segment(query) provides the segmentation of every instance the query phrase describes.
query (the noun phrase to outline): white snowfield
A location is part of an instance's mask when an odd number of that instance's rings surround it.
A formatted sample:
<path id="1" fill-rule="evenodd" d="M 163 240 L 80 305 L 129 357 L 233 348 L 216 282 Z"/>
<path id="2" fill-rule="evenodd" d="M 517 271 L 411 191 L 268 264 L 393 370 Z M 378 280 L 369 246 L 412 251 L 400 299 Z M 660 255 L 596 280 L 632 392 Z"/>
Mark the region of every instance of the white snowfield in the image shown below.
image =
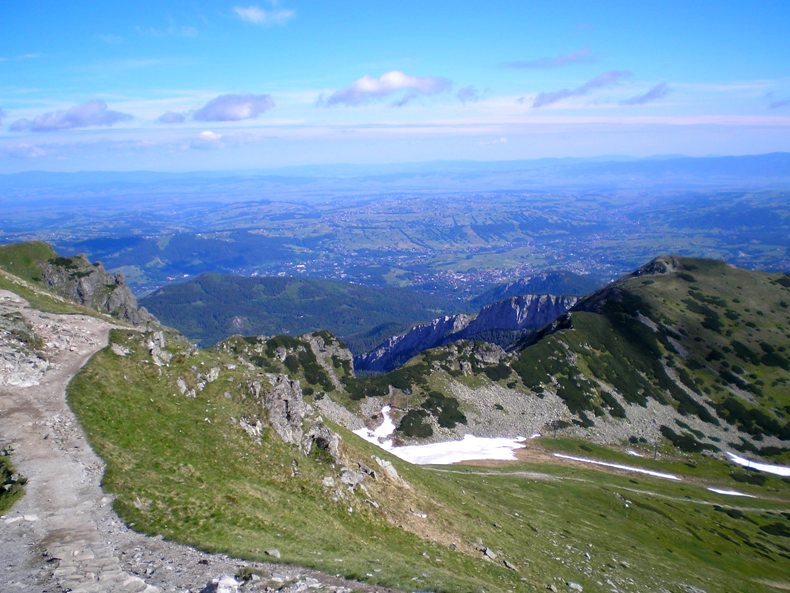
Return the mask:
<path id="1" fill-rule="evenodd" d="M 467 435 L 461 440 L 410 446 L 394 447 L 390 437 L 396 428 L 390 416 L 391 407 L 386 405 L 382 409 L 383 423 L 374 430 L 364 428 L 353 431 L 357 435 L 408 462 L 419 465 L 434 464 L 449 464 L 472 460 L 516 460 L 515 449 L 524 447 L 524 438 L 519 436 L 515 439 L 505 438 L 486 438 Z"/>
<path id="2" fill-rule="evenodd" d="M 621 470 L 639 473 L 661 478 L 679 481 L 681 480 L 679 477 L 672 474 L 665 473 L 624 465 L 583 458 L 558 453 L 554 453 L 555 457 L 586 463 L 619 469 Z"/>
<path id="3" fill-rule="evenodd" d="M 756 462 L 744 458 L 730 452 L 726 452 L 731 460 L 735 463 L 745 467 L 785 477 L 790 476 L 790 467 L 781 466 Z"/>
<path id="4" fill-rule="evenodd" d="M 757 498 L 756 496 L 729 489 L 721 489 L 710 487 L 705 488 L 712 492 L 724 495 L 745 497 L 752 498 Z"/>

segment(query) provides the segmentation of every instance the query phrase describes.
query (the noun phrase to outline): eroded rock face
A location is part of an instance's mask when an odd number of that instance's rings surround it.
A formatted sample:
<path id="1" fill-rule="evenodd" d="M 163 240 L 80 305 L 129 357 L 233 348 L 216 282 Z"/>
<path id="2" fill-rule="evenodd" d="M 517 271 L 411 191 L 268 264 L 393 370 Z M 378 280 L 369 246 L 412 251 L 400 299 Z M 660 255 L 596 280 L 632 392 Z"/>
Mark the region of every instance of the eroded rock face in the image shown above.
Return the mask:
<path id="1" fill-rule="evenodd" d="M 336 362 L 344 366 L 351 375 L 353 375 L 353 366 L 354 362 L 352 353 L 340 343 L 335 337 L 328 334 L 316 333 L 302 335 L 300 339 L 307 343 L 315 356 L 317 362 L 326 372 L 336 389 L 344 389 L 343 385 L 338 376 L 335 367 Z M 280 360 L 284 360 L 284 355 Z"/>
<path id="2" fill-rule="evenodd" d="M 138 306 L 136 299 L 127 285 L 122 274 L 109 274 L 100 263 L 92 264 L 83 254 L 68 258 L 56 258 L 42 265 L 42 282 L 46 288 L 65 298 L 87 307 L 106 313 L 135 325 L 144 325 L 154 320 L 153 316 L 146 310 Z"/>
<path id="3" fill-rule="evenodd" d="M 495 341 L 492 336 L 498 332 L 504 336 L 512 332 L 524 333 L 536 330 L 554 321 L 575 305 L 578 299 L 573 296 L 539 295 L 523 295 L 509 298 L 485 307 L 475 316 L 461 314 L 441 317 L 428 324 L 418 325 L 403 334 L 393 337 L 373 350 L 354 359 L 357 370 L 384 372 L 391 370 L 422 351 L 462 340 L 474 340 Z"/>
<path id="4" fill-rule="evenodd" d="M 320 449 L 327 451 L 334 461 L 339 460 L 339 445 L 340 439 L 338 435 L 330 429 L 319 419 L 311 427 L 305 434 L 302 445 L 302 450 L 305 455 L 309 454 L 314 447 Z"/>
<path id="5" fill-rule="evenodd" d="M 299 382 L 291 379 L 285 375 L 269 375 L 272 386 L 271 390 L 262 394 L 263 404 L 268 413 L 270 425 L 283 441 L 290 444 L 301 445 L 304 435 L 303 422 L 307 409 Z"/>
<path id="6" fill-rule="evenodd" d="M 524 295 L 510 298 L 493 304 L 483 308 L 475 319 L 465 328 L 461 331 L 458 337 L 468 339 L 487 331 L 506 330 L 537 329 L 553 321 L 565 313 L 579 300 L 573 296 L 539 295 Z"/>
<path id="7" fill-rule="evenodd" d="M 441 345 L 449 341 L 449 337 L 466 327 L 473 318 L 468 315 L 461 314 L 457 315 L 446 315 L 429 323 L 416 325 L 403 334 L 392 337 L 373 350 L 354 358 L 355 368 L 359 370 L 382 372 L 391 370 L 417 354 L 427 349 Z"/>

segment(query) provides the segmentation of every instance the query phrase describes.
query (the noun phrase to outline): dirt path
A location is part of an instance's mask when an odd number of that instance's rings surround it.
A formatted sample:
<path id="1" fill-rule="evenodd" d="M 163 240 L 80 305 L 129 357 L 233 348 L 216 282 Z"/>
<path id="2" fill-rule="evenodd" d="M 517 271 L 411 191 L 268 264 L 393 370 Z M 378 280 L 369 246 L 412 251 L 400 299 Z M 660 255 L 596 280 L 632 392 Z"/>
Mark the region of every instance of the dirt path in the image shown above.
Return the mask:
<path id="1" fill-rule="evenodd" d="M 0 382 L 0 440 L 14 447 L 13 462 L 20 473 L 28 478 L 24 496 L 0 521 L 0 579 L 2 592 L 47 593 L 71 591 L 75 593 L 144 593 L 200 591 L 210 580 L 224 574 L 234 575 L 242 565 L 260 572 L 261 578 L 243 588 L 248 592 L 263 591 L 269 585 L 285 591 L 341 591 L 377 589 L 295 567 L 245 563 L 220 555 L 205 554 L 191 548 L 134 533 L 123 525 L 111 509 L 112 499 L 103 492 L 100 485 L 104 465 L 89 446 L 64 397 L 68 382 L 93 354 L 106 345 L 111 327 L 107 322 L 87 316 L 67 316 L 44 313 L 30 309 L 25 301 L 12 293 L 0 290 L 0 316 L 22 315 L 46 344 L 45 357 L 49 365 L 45 372 L 22 363 L 12 372 L 6 368 Z"/>

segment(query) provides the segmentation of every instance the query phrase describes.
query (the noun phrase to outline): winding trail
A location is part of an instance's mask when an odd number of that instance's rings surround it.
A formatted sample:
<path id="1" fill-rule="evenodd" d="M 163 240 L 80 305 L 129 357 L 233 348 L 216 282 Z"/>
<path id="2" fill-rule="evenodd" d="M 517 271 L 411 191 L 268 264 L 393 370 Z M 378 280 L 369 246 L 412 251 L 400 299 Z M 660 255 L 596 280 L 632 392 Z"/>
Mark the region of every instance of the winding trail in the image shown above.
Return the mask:
<path id="1" fill-rule="evenodd" d="M 5 593 L 57 593 L 147 593 L 199 591 L 212 579 L 224 574 L 234 575 L 242 566 L 254 569 L 263 576 L 243 589 L 251 593 L 273 586 L 282 591 L 382 591 L 386 590 L 291 566 L 240 561 L 135 533 L 126 527 L 111 509 L 112 499 L 100 489 L 104 465 L 90 447 L 79 424 L 66 403 L 66 385 L 93 354 L 107 345 L 111 323 L 90 316 L 48 314 L 30 308 L 25 300 L 10 292 L 0 289 L 0 316 L 22 316 L 46 344 L 44 356 L 49 364 L 44 374 L 23 362 L 0 378 L 0 436 L 3 445 L 13 445 L 15 469 L 28 479 L 24 495 L 0 521 L 0 589 Z"/>
<path id="2" fill-rule="evenodd" d="M 46 357 L 50 366 L 37 383 L 30 386 L 4 386 L 0 394 L 0 433 L 15 449 L 13 460 L 17 468 L 28 480 L 24 496 L 3 520 L 3 536 L 0 545 L 0 559 L 6 568 L 6 585 L 9 590 L 32 591 L 52 580 L 57 587 L 77 593 L 87 593 L 107 591 L 157 593 L 160 589 L 123 570 L 114 548 L 108 541 L 107 524 L 113 522 L 109 499 L 98 486 L 103 465 L 87 444 L 72 413 L 66 404 L 65 391 L 69 381 L 92 355 L 107 344 L 110 324 L 95 318 L 84 316 L 70 316 L 64 321 L 56 316 L 29 309 L 25 301 L 11 293 L 2 292 L 2 313 L 15 312 L 22 315 L 33 327 L 35 334 L 46 340 Z"/>

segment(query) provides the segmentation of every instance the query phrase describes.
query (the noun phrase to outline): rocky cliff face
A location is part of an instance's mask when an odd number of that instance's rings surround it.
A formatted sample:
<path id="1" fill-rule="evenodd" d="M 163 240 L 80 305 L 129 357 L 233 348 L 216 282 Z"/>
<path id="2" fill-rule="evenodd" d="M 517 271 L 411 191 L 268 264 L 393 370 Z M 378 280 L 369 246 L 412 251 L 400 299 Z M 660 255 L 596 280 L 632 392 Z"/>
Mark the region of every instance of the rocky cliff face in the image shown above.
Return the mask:
<path id="1" fill-rule="evenodd" d="M 106 313 L 135 325 L 144 325 L 154 320 L 153 316 L 143 308 L 139 307 L 135 298 L 125 281 L 122 274 L 109 274 L 100 263 L 92 264 L 83 254 L 68 258 L 58 257 L 41 264 L 42 275 L 40 280 L 48 290 L 84 306 Z"/>
<path id="2" fill-rule="evenodd" d="M 373 350 L 354 359 L 356 369 L 363 371 L 385 372 L 393 369 L 422 351 L 462 339 L 470 340 L 479 339 L 489 341 L 498 333 L 534 331 L 553 321 L 568 311 L 577 301 L 577 297 L 546 295 L 524 295 L 510 298 L 485 307 L 475 316 L 461 314 L 441 317 L 428 324 L 418 325 L 405 333 L 391 338 Z"/>
<path id="3" fill-rule="evenodd" d="M 431 323 L 416 325 L 403 334 L 392 337 L 371 351 L 354 358 L 354 365 L 356 370 L 379 372 L 385 372 L 394 368 L 403 363 L 418 353 L 428 349 L 448 342 L 450 336 L 460 331 L 468 325 L 472 319 L 470 315 L 459 314 L 457 315 L 448 315 L 435 319 Z"/>
<path id="4" fill-rule="evenodd" d="M 461 331 L 456 339 L 472 339 L 483 332 L 505 330 L 533 330 L 538 329 L 550 323 L 568 311 L 578 301 L 577 297 L 569 296 L 541 295 L 524 295 L 510 298 L 493 304 L 483 308 L 475 318 Z"/>

